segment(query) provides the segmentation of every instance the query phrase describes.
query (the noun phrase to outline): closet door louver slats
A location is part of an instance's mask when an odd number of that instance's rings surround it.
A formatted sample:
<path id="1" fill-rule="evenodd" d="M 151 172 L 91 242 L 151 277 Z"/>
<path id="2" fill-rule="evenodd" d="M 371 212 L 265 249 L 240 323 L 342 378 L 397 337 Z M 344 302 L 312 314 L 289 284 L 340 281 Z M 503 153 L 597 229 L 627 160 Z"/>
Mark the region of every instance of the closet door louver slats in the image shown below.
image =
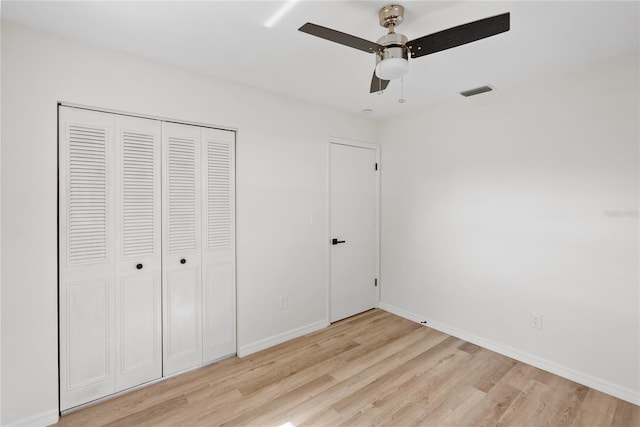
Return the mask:
<path id="1" fill-rule="evenodd" d="M 208 193 L 207 208 L 208 216 L 207 214 L 208 227 L 207 234 L 208 250 L 213 251 L 220 250 L 222 251 L 231 249 L 231 228 L 232 220 L 231 215 L 232 211 L 231 200 L 231 147 L 228 143 L 212 142 L 208 142 L 207 147 Z"/>
<path id="2" fill-rule="evenodd" d="M 106 262 L 108 258 L 107 243 L 107 184 L 106 155 L 107 132 L 105 128 L 83 126 L 75 124 L 70 124 L 67 131 L 68 147 L 68 259 L 69 266 L 85 263 Z"/>
<path id="3" fill-rule="evenodd" d="M 192 252 L 196 250 L 196 178 L 195 173 L 196 149 L 194 140 L 175 137 L 169 137 L 168 142 L 168 195 L 169 199 L 168 204 L 169 213 L 168 218 L 169 222 L 168 227 L 169 233 L 168 240 L 170 253 L 174 253 L 187 251 Z"/>
<path id="4" fill-rule="evenodd" d="M 124 131 L 122 138 L 122 201 L 123 205 L 122 218 L 122 259 L 137 259 L 154 254 L 155 244 L 154 223 L 160 219 L 156 217 L 156 210 L 154 197 L 156 192 L 155 165 L 159 159 L 155 159 L 154 140 L 153 135 Z"/>

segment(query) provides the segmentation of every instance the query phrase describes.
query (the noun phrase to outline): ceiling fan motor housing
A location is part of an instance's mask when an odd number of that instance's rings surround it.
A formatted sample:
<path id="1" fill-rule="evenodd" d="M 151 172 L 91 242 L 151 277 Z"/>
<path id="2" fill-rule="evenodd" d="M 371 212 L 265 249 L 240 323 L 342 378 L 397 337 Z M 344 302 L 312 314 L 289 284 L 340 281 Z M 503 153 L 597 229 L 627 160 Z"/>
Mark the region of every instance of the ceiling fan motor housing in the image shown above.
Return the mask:
<path id="1" fill-rule="evenodd" d="M 399 5 L 389 5 L 381 8 L 379 12 L 379 22 L 381 26 L 386 28 L 393 27 L 400 25 L 403 21 L 404 14 L 404 10 L 403 6 Z"/>
<path id="2" fill-rule="evenodd" d="M 408 70 L 408 65 L 409 49 L 405 46 L 408 41 L 407 37 L 401 34 L 394 33 L 390 33 L 378 39 L 377 43 L 386 47 L 376 52 L 376 66 L 375 71 L 378 78 L 385 80 L 392 80 L 402 77 Z"/>

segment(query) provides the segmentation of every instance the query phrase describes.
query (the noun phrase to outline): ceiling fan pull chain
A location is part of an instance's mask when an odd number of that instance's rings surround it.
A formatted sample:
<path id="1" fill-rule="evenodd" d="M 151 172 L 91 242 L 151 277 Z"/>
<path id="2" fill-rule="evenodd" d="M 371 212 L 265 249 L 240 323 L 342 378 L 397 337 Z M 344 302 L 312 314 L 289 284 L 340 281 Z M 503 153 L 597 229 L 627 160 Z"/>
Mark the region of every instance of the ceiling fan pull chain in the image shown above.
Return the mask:
<path id="1" fill-rule="evenodd" d="M 398 102 L 400 103 L 404 103 L 406 100 L 404 98 L 403 82 L 403 78 L 401 78 L 401 84 L 400 82 L 401 91 L 400 98 Z"/>

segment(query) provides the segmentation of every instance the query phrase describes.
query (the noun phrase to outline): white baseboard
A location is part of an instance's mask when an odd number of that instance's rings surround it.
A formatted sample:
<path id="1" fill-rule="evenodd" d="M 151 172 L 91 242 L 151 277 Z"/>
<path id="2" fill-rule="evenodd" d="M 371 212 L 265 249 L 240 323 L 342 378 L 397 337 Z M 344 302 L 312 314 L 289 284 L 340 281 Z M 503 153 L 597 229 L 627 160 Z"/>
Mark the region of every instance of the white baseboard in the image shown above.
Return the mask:
<path id="1" fill-rule="evenodd" d="M 427 321 L 426 326 L 461 339 L 522 362 L 586 386 L 634 404 L 640 406 L 640 393 L 607 381 L 536 356 L 526 352 L 488 340 L 465 331 L 427 318 L 391 305 L 381 302 L 379 308 L 417 323 Z"/>
<path id="2" fill-rule="evenodd" d="M 380 301 L 379 307 L 380 309 L 412 321 L 419 323 L 428 319 L 420 316 L 392 305 Z M 436 329 L 438 328 L 433 328 Z"/>
<path id="3" fill-rule="evenodd" d="M 6 424 L 7 427 L 44 427 L 49 426 L 58 422 L 59 418 L 59 413 L 57 409 L 55 410 L 47 411 L 36 414 L 29 417 Z"/>
<path id="4" fill-rule="evenodd" d="M 257 352 L 268 348 L 316 331 L 329 326 L 328 320 L 323 320 L 300 327 L 280 334 L 257 341 L 246 345 L 240 346 L 237 352 L 238 357 L 244 357 Z"/>

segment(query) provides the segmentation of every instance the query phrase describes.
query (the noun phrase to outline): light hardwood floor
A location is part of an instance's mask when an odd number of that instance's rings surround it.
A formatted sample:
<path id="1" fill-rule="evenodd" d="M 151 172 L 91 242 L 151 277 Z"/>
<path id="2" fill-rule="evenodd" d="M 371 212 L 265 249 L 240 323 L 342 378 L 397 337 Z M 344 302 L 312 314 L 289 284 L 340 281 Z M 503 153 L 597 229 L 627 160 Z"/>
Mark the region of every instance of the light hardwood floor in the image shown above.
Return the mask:
<path id="1" fill-rule="evenodd" d="M 419 426 L 613 426 L 640 427 L 640 407 L 634 405 L 380 310 L 373 310 L 332 325 L 328 328 L 241 359 L 235 357 L 132 392 L 62 417 L 57 426 L 212 426 L 223 425 L 264 426 L 367 426 L 372 425 Z"/>

